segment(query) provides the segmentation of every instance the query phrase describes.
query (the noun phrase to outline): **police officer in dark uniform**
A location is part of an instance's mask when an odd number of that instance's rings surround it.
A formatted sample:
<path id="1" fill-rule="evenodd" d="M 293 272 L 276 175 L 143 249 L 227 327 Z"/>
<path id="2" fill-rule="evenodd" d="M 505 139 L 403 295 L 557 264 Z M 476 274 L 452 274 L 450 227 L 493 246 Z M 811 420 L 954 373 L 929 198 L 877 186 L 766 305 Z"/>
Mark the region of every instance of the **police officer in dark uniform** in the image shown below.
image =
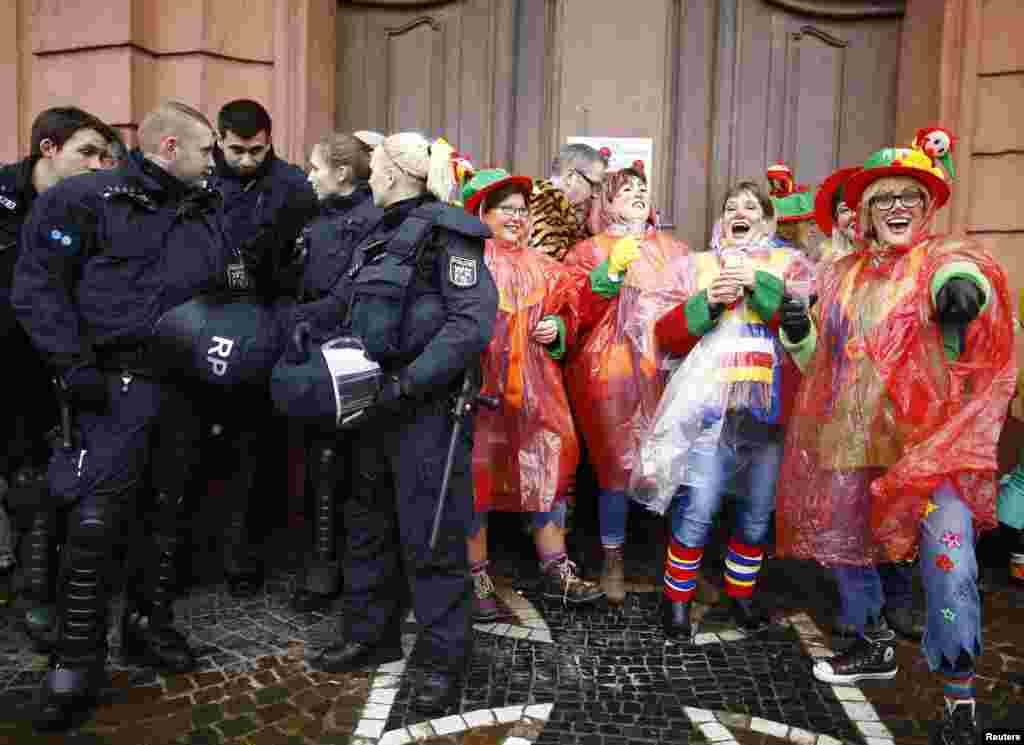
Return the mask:
<path id="1" fill-rule="evenodd" d="M 45 638 L 52 614 L 46 605 L 51 599 L 50 555 L 52 548 L 55 511 L 47 498 L 45 478 L 50 446 L 46 434 L 58 422 L 51 372 L 15 318 L 10 299 L 15 264 L 20 253 L 20 231 L 37 196 L 68 177 L 102 169 L 114 130 L 93 115 L 74 107 L 59 107 L 42 111 L 32 124 L 30 156 L 0 169 L 0 330 L 8 357 L 7 383 L 4 387 L 0 439 L 0 534 L 5 520 L 3 492 L 7 492 L 7 504 L 27 529 L 22 551 L 30 609 L 25 616 L 29 632 L 36 638 Z M 10 567 L 12 557 L 0 544 L 0 574 Z"/>
<path id="2" fill-rule="evenodd" d="M 58 590 L 58 637 L 49 672 L 41 685 L 36 725 L 45 729 L 66 727 L 73 712 L 91 704 L 105 677 L 107 596 L 114 541 L 141 495 L 147 467 L 158 471 L 151 539 L 134 546 L 139 577 L 127 582 L 128 603 L 122 622 L 122 656 L 178 672 L 192 668 L 195 659 L 183 636 L 173 628 L 174 560 L 187 476 L 196 459 L 198 424 L 184 388 L 161 382 L 147 360 L 145 344 L 157 319 L 168 309 L 226 284 L 231 254 L 225 243 L 215 194 L 198 186 L 212 164 L 213 130 L 203 114 L 181 103 L 168 101 L 144 117 L 138 132 L 140 148 L 115 170 L 66 180 L 40 196 L 22 232 L 22 253 L 15 270 L 12 303 L 19 322 L 59 374 L 61 388 L 71 403 L 78 432 L 73 457 L 51 460 L 50 484 L 61 483 L 71 505 Z M 179 412 L 173 427 L 162 428 L 160 443 L 155 443 L 156 423 L 166 410 Z M 167 458 L 151 463 L 150 452 L 158 452 Z"/>
<path id="3" fill-rule="evenodd" d="M 384 211 L 374 205 L 368 183 L 372 147 L 354 134 L 332 133 L 313 146 L 308 177 L 320 201 L 320 213 L 303 231 L 301 236 L 302 270 L 296 293 L 300 307 L 292 311 L 290 327 L 295 328 L 303 320 L 314 316 L 319 302 L 332 306 L 331 292 L 349 266 L 353 249 L 380 218 Z M 347 481 L 344 476 L 348 466 L 346 437 L 338 435 L 334 427 L 305 427 L 306 462 L 313 490 L 313 545 L 291 601 L 292 608 L 302 612 L 328 610 L 341 585 L 341 569 L 336 550 L 337 539 L 336 496 L 344 501 L 346 494 L 335 494 Z M 314 330 L 308 320 L 301 324 L 301 333 L 319 344 L 341 334 L 335 318 L 327 318 L 334 328 L 319 326 Z M 366 140 L 374 133 L 358 133 Z"/>
<path id="4" fill-rule="evenodd" d="M 459 437 L 436 549 L 431 550 L 429 540 L 453 428 L 452 403 L 468 369 L 475 368 L 493 334 L 497 311 L 497 290 L 483 259 L 484 241 L 491 233 L 478 219 L 437 201 L 452 194 L 451 147 L 439 141 L 432 145 L 418 134 L 388 136 L 372 155 L 370 184 L 375 202 L 385 213 L 353 250 L 349 267 L 328 297 L 335 301 L 332 317 L 327 298 L 307 320 L 312 325 L 341 321 L 342 331 L 363 341 L 368 356 L 383 368 L 384 380 L 376 403 L 365 411 L 369 418 L 352 437 L 353 479 L 345 506 L 346 552 L 344 563 L 345 641 L 326 648 L 313 664 L 334 673 L 401 659 L 401 626 L 410 598 L 397 588 L 407 586 L 421 632 L 414 656 L 423 672 L 413 704 L 422 711 L 443 711 L 458 693 L 461 675 L 471 653 L 471 602 L 465 536 L 472 509 L 471 427 Z"/>
<path id="5" fill-rule="evenodd" d="M 218 115 L 219 144 L 214 153 L 215 169 L 207 185 L 222 194 L 225 225 L 230 246 L 240 249 L 255 293 L 268 303 L 287 291 L 287 284 L 281 281 L 297 258 L 296 241 L 303 227 L 317 214 L 317 198 L 303 171 L 275 156 L 272 143 L 272 120 L 265 108 L 256 101 L 241 99 L 224 104 Z M 228 532 L 223 537 L 225 568 L 232 594 L 242 596 L 256 592 L 262 583 L 262 562 L 250 546 L 250 501 L 256 482 L 258 464 L 264 460 L 277 461 L 284 469 L 284 441 L 268 441 L 267 434 L 276 430 L 271 425 L 271 411 L 264 388 L 232 391 L 226 412 L 219 414 L 219 423 L 227 426 L 226 442 L 233 455 L 225 465 L 233 469 L 227 484 L 228 512 Z"/>

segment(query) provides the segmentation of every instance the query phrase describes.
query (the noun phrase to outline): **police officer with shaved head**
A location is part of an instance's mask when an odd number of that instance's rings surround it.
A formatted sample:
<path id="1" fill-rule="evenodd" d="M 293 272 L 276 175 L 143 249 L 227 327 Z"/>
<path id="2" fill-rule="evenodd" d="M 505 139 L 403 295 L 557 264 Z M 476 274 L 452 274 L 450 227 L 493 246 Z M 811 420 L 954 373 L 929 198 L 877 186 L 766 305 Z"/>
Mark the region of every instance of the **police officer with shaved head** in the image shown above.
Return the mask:
<path id="1" fill-rule="evenodd" d="M 179 673 L 194 666 L 194 657 L 183 636 L 173 628 L 174 566 L 188 474 L 195 461 L 199 428 L 184 388 L 162 380 L 148 358 L 147 343 L 157 320 L 169 309 L 227 284 L 228 267 L 235 259 L 225 242 L 216 195 L 200 186 L 213 163 L 214 131 L 203 114 L 180 102 L 167 101 L 146 116 L 138 129 L 139 147 L 116 169 L 63 181 L 40 195 L 22 231 L 22 252 L 15 269 L 12 302 L 18 320 L 57 374 L 73 428 L 65 428 L 66 441 L 50 465 L 50 488 L 70 505 L 58 590 L 58 635 L 49 670 L 40 687 L 36 725 L 45 729 L 65 728 L 76 711 L 90 708 L 105 679 L 107 597 L 114 544 L 143 496 L 151 496 L 143 477 L 152 468 L 155 495 L 147 515 L 153 533 L 147 541 L 134 541 L 122 627 L 122 654 L 127 659 Z"/>

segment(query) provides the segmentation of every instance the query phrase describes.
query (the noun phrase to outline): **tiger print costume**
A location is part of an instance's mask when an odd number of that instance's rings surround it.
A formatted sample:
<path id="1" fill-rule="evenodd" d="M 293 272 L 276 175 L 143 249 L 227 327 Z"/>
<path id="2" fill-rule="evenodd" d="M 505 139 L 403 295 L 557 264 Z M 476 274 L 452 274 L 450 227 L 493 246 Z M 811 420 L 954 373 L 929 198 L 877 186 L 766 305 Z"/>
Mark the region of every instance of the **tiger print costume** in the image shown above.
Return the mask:
<path id="1" fill-rule="evenodd" d="M 547 179 L 535 179 L 530 203 L 532 230 L 529 242 L 530 247 L 543 253 L 562 263 L 570 249 L 579 242 L 590 237 L 585 221 L 581 221 L 563 191 Z"/>

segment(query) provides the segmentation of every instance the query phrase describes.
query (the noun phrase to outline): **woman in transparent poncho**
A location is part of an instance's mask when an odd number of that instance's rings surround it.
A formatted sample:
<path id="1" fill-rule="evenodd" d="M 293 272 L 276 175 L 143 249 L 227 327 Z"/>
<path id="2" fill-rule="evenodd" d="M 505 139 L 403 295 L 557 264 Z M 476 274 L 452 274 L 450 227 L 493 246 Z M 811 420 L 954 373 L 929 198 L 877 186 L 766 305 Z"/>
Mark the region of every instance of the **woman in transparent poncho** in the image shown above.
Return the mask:
<path id="1" fill-rule="evenodd" d="M 738 498 L 737 524 L 727 552 L 725 584 L 732 618 L 740 629 L 753 632 L 767 625 L 768 616 L 753 600 L 753 592 L 763 560 L 775 498 L 775 484 L 782 457 L 784 419 L 798 372 L 777 338 L 781 307 L 806 300 L 813 286 L 813 267 L 797 250 L 773 244 L 774 214 L 770 199 L 753 182 L 741 182 L 727 193 L 709 252 L 694 253 L 670 265 L 667 288 L 642 297 L 628 330 L 639 335 L 653 325 L 656 342 L 664 352 L 686 357 L 668 382 L 652 424 L 644 436 L 631 486 L 634 498 L 660 514 L 669 511 L 672 533 L 665 564 L 662 621 L 666 637 L 687 639 L 691 635 L 690 608 L 705 547 L 728 485 L 734 480 Z"/>
<path id="2" fill-rule="evenodd" d="M 482 358 L 483 393 L 500 401 L 498 410 L 479 409 L 474 424 L 473 472 L 475 508 L 467 542 L 474 587 L 473 619 L 478 622 L 494 621 L 500 614 L 495 591 L 488 572 L 487 515 L 493 510 L 531 513 L 534 536 L 542 576 L 541 593 L 571 605 L 581 605 L 600 599 L 604 594 L 596 584 L 582 579 L 567 554 L 564 531 L 567 499 L 579 460 L 579 445 L 558 361 L 575 339 L 577 330 L 577 289 L 572 273 L 565 266 L 528 246 L 532 181 L 525 177 L 512 176 L 500 168 L 479 171 L 463 188 L 464 209 L 480 218 L 491 230 L 494 237 L 486 242 L 484 258 L 499 290 L 499 305 L 495 334 Z"/>
<path id="3" fill-rule="evenodd" d="M 997 442 L 1014 388 L 1013 321 L 1006 274 L 991 256 L 969 238 L 932 235 L 929 229 L 935 214 L 951 195 L 943 174 L 923 151 L 888 147 L 874 154 L 846 185 L 845 198 L 857 213 L 856 251 L 826 266 L 818 284 L 819 299 L 810 317 L 793 317 L 784 323 L 785 342 L 805 374 L 796 400 L 779 487 L 777 546 L 780 555 L 812 559 L 834 568 L 845 607 L 857 609 L 858 640 L 849 650 L 814 666 L 814 677 L 831 684 L 893 678 L 898 671 L 893 634 L 880 613 L 884 600 L 877 564 L 918 557 L 926 603 L 927 627 L 922 646 L 929 668 L 941 676 L 947 705 L 940 738 L 943 743 L 973 742 L 976 735 L 973 688 L 975 661 L 981 650 L 981 613 L 974 546 L 977 531 L 995 526 Z"/>
<path id="4" fill-rule="evenodd" d="M 570 354 L 564 375 L 578 426 L 583 435 L 598 484 L 600 532 L 604 556 L 601 583 L 610 603 L 620 604 L 625 600 L 623 560 L 628 510 L 627 488 L 640 436 L 650 423 L 667 376 L 653 338 L 653 328 L 630 336 L 624 326 L 642 295 L 663 285 L 667 265 L 687 253 L 687 246 L 666 233 L 658 232 L 642 162 L 608 174 L 599 202 L 591 208 L 591 227 L 594 237 L 577 244 L 566 258 L 566 264 L 575 269 L 580 282 L 580 343 Z"/>

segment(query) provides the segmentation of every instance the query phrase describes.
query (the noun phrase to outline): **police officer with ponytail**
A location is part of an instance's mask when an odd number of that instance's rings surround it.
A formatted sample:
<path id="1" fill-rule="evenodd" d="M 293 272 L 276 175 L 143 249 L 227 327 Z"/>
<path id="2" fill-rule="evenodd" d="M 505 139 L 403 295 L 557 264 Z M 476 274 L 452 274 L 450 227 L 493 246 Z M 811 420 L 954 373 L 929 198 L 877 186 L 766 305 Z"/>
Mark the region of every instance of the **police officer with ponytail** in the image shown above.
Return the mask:
<path id="1" fill-rule="evenodd" d="M 304 358 L 304 329 L 337 325 L 344 334 L 360 340 L 369 359 L 382 370 L 381 382 L 372 404 L 361 413 L 343 417 L 348 426 L 358 426 L 351 439 L 352 479 L 345 506 L 346 552 L 344 564 L 344 639 L 322 651 L 313 664 L 330 672 L 349 671 L 402 659 L 401 624 L 411 605 L 421 629 L 412 661 L 420 674 L 413 706 L 424 712 L 441 712 L 455 702 L 471 651 L 471 589 L 464 538 L 473 508 L 470 464 L 472 428 L 465 425 L 458 439 L 436 547 L 431 549 L 430 536 L 454 425 L 452 407 L 468 371 L 474 371 L 494 332 L 498 300 L 496 286 L 483 260 L 484 241 L 491 233 L 478 219 L 444 203 L 456 193 L 451 147 L 441 141 L 431 143 L 418 134 L 403 133 L 385 138 L 372 154 L 370 182 L 374 203 L 383 210 L 375 225 L 352 248 L 348 267 L 326 300 L 315 309 L 300 307 L 294 335 L 301 349 L 289 352 L 293 361 Z M 277 406 L 288 414 L 315 414 L 318 405 L 332 410 L 346 396 L 299 381 L 309 363 L 276 372 L 272 388 Z M 326 355 L 322 349 L 309 352 L 312 359 Z"/>

